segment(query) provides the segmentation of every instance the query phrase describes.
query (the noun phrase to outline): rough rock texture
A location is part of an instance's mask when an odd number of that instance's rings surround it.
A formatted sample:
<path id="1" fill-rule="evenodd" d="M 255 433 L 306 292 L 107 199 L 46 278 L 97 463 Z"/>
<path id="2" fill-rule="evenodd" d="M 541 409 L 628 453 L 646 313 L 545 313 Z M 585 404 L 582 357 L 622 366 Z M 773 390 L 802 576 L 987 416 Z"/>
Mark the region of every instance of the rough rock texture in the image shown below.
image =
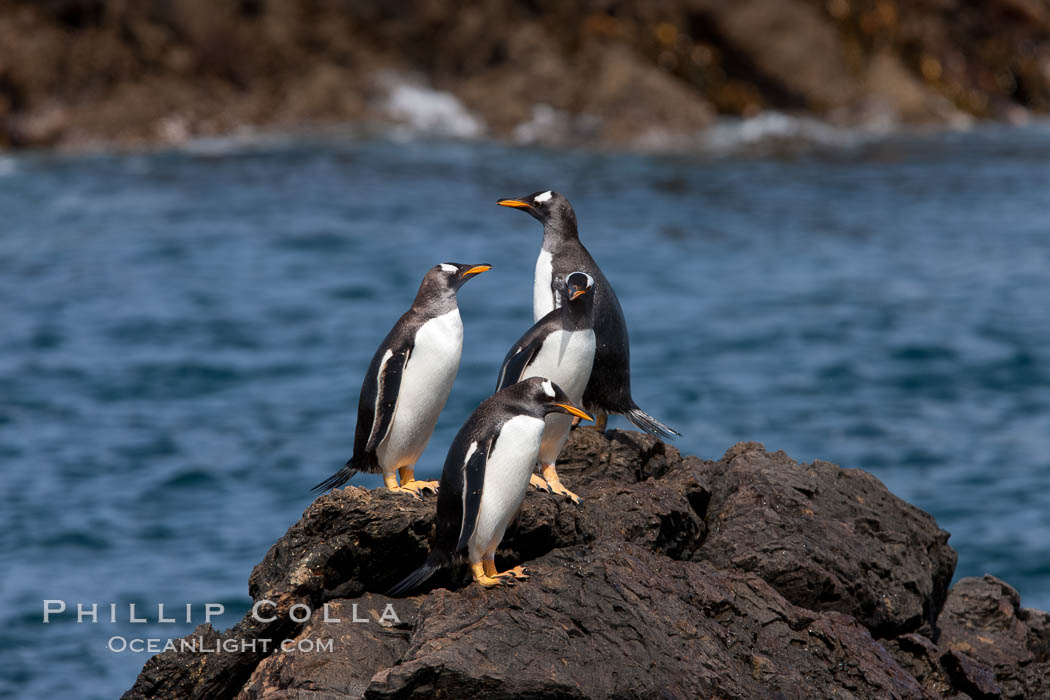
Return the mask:
<path id="1" fill-rule="evenodd" d="M 527 495 L 518 529 L 505 543 L 497 564 L 525 563 L 533 574 L 529 581 L 488 591 L 470 583 L 466 570 L 447 571 L 412 598 L 392 599 L 381 593 L 424 560 L 436 501 L 352 487 L 319 497 L 251 573 L 250 592 L 255 601 L 270 600 L 277 612 L 269 622 L 247 618 L 222 636 L 203 625 L 189 637 L 257 641 L 255 652 L 164 653 L 150 659 L 126 698 L 557 697 L 749 697 L 815 698 L 1038 697 L 1050 692 L 1050 615 L 1020 608 L 1017 592 L 995 578 L 965 579 L 947 592 L 956 557 L 933 518 L 896 498 L 872 476 L 821 462 L 801 465 L 756 443 L 738 443 L 716 462 L 681 456 L 674 448 L 637 432 L 575 430 L 558 470 L 584 500 L 581 506 L 533 490 Z M 288 614 L 297 603 L 314 609 L 308 622 L 293 622 Z M 273 651 L 284 639 L 294 639 L 291 651 Z"/>
<path id="2" fill-rule="evenodd" d="M 235 131 L 246 125 L 278 129 L 338 123 L 372 124 L 407 118 L 387 101 L 391 86 L 408 80 L 452 94 L 480 120 L 482 133 L 515 141 L 677 148 L 719 113 L 749 116 L 769 108 L 815 114 L 841 123 L 958 122 L 973 116 L 1017 120 L 1031 111 L 1050 112 L 1050 10 L 1044 0 L 911 0 L 665 0 L 637 3 L 614 0 L 499 0 L 465 5 L 451 0 L 411 0 L 394 4 L 373 0 L 243 0 L 237 3 L 202 0 L 0 0 L 0 146 L 80 145 L 100 141 L 130 144 L 173 142 Z"/>
<path id="3" fill-rule="evenodd" d="M 932 624 L 943 603 L 956 562 L 955 552 L 946 546 L 948 533 L 937 530 L 929 515 L 895 498 L 869 473 L 817 461 L 799 468 L 783 451 L 768 455 L 759 444 L 751 443 L 733 446 L 723 459 L 727 466 L 714 483 L 712 531 L 700 556 L 719 567 L 755 571 L 792 602 L 816 610 L 835 610 L 854 615 L 878 637 L 897 636 Z M 857 549 L 858 541 L 863 542 L 863 557 Z"/>

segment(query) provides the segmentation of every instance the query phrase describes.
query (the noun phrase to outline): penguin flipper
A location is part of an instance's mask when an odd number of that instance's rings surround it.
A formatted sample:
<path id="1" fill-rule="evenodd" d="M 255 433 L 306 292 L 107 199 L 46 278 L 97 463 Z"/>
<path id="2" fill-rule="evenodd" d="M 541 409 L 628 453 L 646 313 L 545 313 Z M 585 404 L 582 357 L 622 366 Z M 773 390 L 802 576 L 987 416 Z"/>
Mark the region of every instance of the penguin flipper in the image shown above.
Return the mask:
<path id="1" fill-rule="evenodd" d="M 543 343 L 543 336 L 537 332 L 539 322 L 517 342 L 507 354 L 502 365 L 496 389 L 498 391 L 520 381 L 529 364 L 539 351 Z"/>
<path id="2" fill-rule="evenodd" d="M 392 351 L 392 355 L 381 364 L 377 376 L 377 390 L 375 404 L 375 413 L 370 434 L 365 446 L 365 453 L 372 454 L 377 450 L 380 444 L 386 437 L 392 425 L 397 405 L 402 375 L 411 355 L 412 346 L 404 346 Z"/>
<path id="3" fill-rule="evenodd" d="M 463 511 L 461 529 L 455 551 L 460 552 L 466 551 L 477 524 L 480 509 L 485 469 L 489 455 L 495 441 L 494 437 L 481 449 L 475 450 L 465 462 L 462 469 L 463 473 Z"/>

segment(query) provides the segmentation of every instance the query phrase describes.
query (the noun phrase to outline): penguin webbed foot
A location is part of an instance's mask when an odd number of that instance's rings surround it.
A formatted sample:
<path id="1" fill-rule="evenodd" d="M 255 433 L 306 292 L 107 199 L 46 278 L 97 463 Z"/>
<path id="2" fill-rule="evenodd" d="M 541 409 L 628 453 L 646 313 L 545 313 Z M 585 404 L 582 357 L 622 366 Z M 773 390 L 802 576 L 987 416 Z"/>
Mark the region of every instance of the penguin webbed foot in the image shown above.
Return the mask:
<path id="1" fill-rule="evenodd" d="M 435 480 L 429 481 L 413 480 L 406 483 L 403 483 L 401 488 L 410 490 L 416 492 L 418 494 L 425 492 L 436 494 L 438 492 L 439 482 Z"/>
<path id="2" fill-rule="evenodd" d="M 517 566 L 504 572 L 494 574 L 493 578 L 501 579 L 509 577 L 512 580 L 529 580 L 531 573 L 527 568 L 522 565 Z"/>
<path id="3" fill-rule="evenodd" d="M 472 564 L 471 567 L 474 581 L 486 588 L 493 588 L 497 586 L 512 586 L 516 584 L 517 580 L 526 580 L 528 576 L 523 567 L 516 567 L 516 569 L 521 569 L 522 576 L 516 576 L 512 574 L 513 570 L 501 573 L 496 573 L 494 562 L 491 560 L 486 560 L 482 563 Z"/>
<path id="4" fill-rule="evenodd" d="M 564 487 L 559 478 L 553 465 L 548 465 L 543 468 L 543 478 L 548 487 L 547 490 L 556 495 L 566 496 L 570 500 L 576 505 L 580 505 L 581 501 L 580 497 L 573 492 Z"/>
<path id="5" fill-rule="evenodd" d="M 420 499 L 423 491 L 427 491 L 437 493 L 439 481 L 424 481 L 415 479 L 412 467 L 402 467 L 398 469 L 398 474 L 401 478 L 401 485 L 398 487 L 397 478 L 392 474 L 383 476 L 386 485 L 392 492 L 411 493 Z"/>
<path id="6" fill-rule="evenodd" d="M 389 490 L 394 493 L 401 493 L 410 494 L 418 500 L 422 500 L 421 492 L 418 490 L 402 486 L 396 486 L 394 487 L 389 487 Z"/>
<path id="7" fill-rule="evenodd" d="M 549 493 L 553 493 L 547 481 L 539 475 L 534 473 L 530 478 L 530 485 L 539 490 Z"/>

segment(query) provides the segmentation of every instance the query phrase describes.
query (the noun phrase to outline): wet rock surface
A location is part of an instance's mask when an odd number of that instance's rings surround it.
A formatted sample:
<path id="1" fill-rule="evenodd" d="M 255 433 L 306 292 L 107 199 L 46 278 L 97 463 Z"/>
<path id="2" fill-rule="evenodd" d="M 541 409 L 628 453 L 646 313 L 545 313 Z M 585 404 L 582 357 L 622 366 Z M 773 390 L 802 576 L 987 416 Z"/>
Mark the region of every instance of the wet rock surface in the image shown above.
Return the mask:
<path id="1" fill-rule="evenodd" d="M 439 575 L 414 597 L 393 600 L 382 593 L 419 564 L 426 556 L 436 500 L 351 487 L 319 497 L 250 574 L 252 599 L 266 602 L 262 623 L 250 615 L 223 635 L 203 625 L 189 637 L 241 641 L 231 651 L 164 653 L 150 659 L 126 698 L 167 697 L 315 698 L 448 697 L 1039 697 L 1050 692 L 1050 615 L 1022 608 L 1016 591 L 995 578 L 965 579 L 948 589 L 956 557 L 933 518 L 895 497 L 871 475 L 821 462 L 799 464 L 756 443 L 738 443 L 716 462 L 681 456 L 674 448 L 637 432 L 575 430 L 558 468 L 563 480 L 584 498 L 582 505 L 530 490 L 518 526 L 497 557 L 498 566 L 526 564 L 531 580 L 489 591 L 471 583 L 465 567 Z M 288 614 L 296 604 L 315 611 L 309 620 L 295 623 Z M 296 640 L 291 651 L 274 649 L 284 639 Z M 243 651 L 244 641 L 257 640 L 255 651 Z"/>
<path id="2" fill-rule="evenodd" d="M 0 3 L 0 146 L 179 143 L 189 138 L 234 133 L 246 126 L 280 130 L 337 124 L 365 126 L 415 120 L 391 104 L 392 89 L 403 84 L 440 91 L 458 102 L 477 124 L 416 114 L 439 132 L 551 144 L 592 144 L 675 150 L 688 143 L 719 114 L 751 117 L 767 109 L 816 115 L 840 124 L 964 123 L 973 117 L 1019 121 L 1030 112 L 1050 112 L 1050 11 L 1045 3 L 1031 0 L 968 3 L 957 0 L 699 0 L 651 3 L 575 1 L 519 3 L 503 0 L 468 6 L 446 0 L 411 1 L 392 6 L 382 2 L 296 2 L 270 0 L 218 3 L 189 0 L 132 3 L 97 0 L 8 0 Z"/>

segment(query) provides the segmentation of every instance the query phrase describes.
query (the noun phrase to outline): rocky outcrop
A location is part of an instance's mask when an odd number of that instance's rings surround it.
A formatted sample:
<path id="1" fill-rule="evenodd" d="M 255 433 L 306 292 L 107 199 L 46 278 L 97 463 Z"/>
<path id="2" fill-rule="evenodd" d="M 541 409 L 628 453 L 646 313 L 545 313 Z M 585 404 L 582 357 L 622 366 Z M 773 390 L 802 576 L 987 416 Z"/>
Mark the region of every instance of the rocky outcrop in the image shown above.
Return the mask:
<path id="1" fill-rule="evenodd" d="M 527 495 L 518 527 L 505 543 L 499 564 L 525 563 L 533 575 L 528 581 L 487 591 L 472 583 L 464 570 L 444 572 L 414 597 L 393 600 L 382 593 L 425 559 L 436 501 L 352 487 L 320 496 L 252 572 L 248 588 L 255 601 L 272 601 L 224 634 L 201 625 L 189 638 L 203 638 L 209 650 L 231 641 L 228 652 L 167 652 L 151 658 L 125 698 L 526 697 L 1038 697 L 1050 691 L 1050 615 L 1021 608 L 1016 591 L 995 578 L 965 579 L 948 591 L 956 556 L 932 517 L 893 496 L 871 475 L 821 462 L 803 465 L 754 443 L 738 443 L 716 462 L 681 456 L 674 448 L 637 432 L 575 430 L 559 466 L 560 475 L 584 498 L 581 506 L 533 490 Z M 293 640 L 290 651 L 274 650 L 285 639 Z"/>
<path id="2" fill-rule="evenodd" d="M 414 119 L 391 102 L 391 89 L 406 82 L 440 90 L 459 102 L 445 112 L 457 116 L 463 106 L 480 125 L 464 129 L 427 116 L 422 121 L 452 134 L 481 134 L 528 142 L 679 148 L 720 114 L 750 116 L 767 109 L 814 114 L 842 124 L 952 123 L 970 118 L 1022 119 L 1029 111 L 1050 112 L 1050 10 L 1039 0 L 999 0 L 981 3 L 943 0 L 683 0 L 643 3 L 578 0 L 523 3 L 501 0 L 465 6 L 448 0 L 389 2 L 289 2 L 284 0 L 121 2 L 109 0 L 0 0 L 0 146 L 166 143 L 233 132 L 248 126 L 283 129 L 335 124 L 374 125 Z"/>

